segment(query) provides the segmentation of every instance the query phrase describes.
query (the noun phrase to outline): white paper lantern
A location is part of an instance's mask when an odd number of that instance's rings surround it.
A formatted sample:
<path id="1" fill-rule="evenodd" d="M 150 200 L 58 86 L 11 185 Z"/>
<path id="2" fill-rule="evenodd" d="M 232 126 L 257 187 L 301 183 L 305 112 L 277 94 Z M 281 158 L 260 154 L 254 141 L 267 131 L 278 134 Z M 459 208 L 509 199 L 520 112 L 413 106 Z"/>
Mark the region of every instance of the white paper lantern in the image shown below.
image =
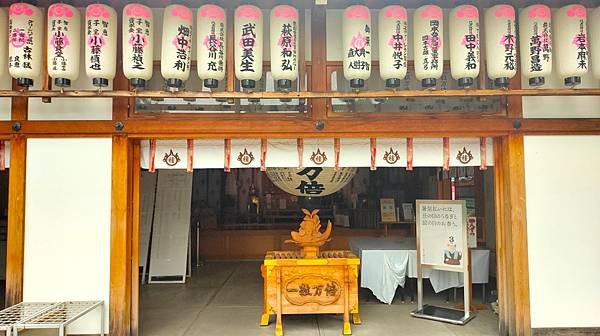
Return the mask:
<path id="1" fill-rule="evenodd" d="M 8 17 L 7 13 L 4 9 L 0 8 L 0 76 L 4 75 L 6 71 L 7 67 L 8 53 Z"/>
<path id="2" fill-rule="evenodd" d="M 154 24 L 152 11 L 149 7 L 136 3 L 125 5 L 123 10 L 122 25 L 123 70 L 125 77 L 129 79 L 131 86 L 138 88 L 144 88 L 147 80 L 151 79 L 153 72 L 153 60 Z"/>
<path id="3" fill-rule="evenodd" d="M 341 168 L 337 171 L 333 168 L 310 167 L 306 168 L 267 168 L 266 173 L 269 179 L 280 189 L 290 194 L 298 196 L 317 197 L 326 196 L 336 192 L 343 188 L 348 183 L 349 183 L 356 174 L 357 168 Z"/>
<path id="4" fill-rule="evenodd" d="M 114 79 L 116 72 L 117 20 L 117 15 L 115 10 L 108 6 L 101 4 L 93 4 L 86 7 L 86 20 L 85 24 L 86 40 L 85 54 L 86 64 L 86 73 L 89 78 L 92 78 L 93 85 L 97 87 L 104 87 L 108 86 L 110 80 Z"/>
<path id="5" fill-rule="evenodd" d="M 587 20 L 587 12 L 585 7 L 581 5 L 569 5 L 561 8 L 555 12 L 555 18 L 553 28 L 554 42 L 554 47 L 556 62 L 556 69 L 559 77 L 564 79 L 564 84 L 568 86 L 574 86 L 581 83 L 581 76 L 588 72 L 588 51 Z"/>
<path id="6" fill-rule="evenodd" d="M 449 12 L 449 39 L 450 61 L 451 74 L 452 78 L 458 81 L 458 86 L 463 88 L 472 87 L 474 84 L 474 79 L 479 75 L 480 67 L 479 13 L 477 8 L 472 5 L 460 5 Z"/>
<path id="7" fill-rule="evenodd" d="M 261 11 L 258 7 L 250 5 L 242 5 L 237 8 L 235 12 L 234 25 L 234 38 L 235 70 L 236 78 L 241 81 L 241 86 L 245 89 L 252 89 L 256 87 L 256 82 L 262 78 L 263 66 L 263 15 Z"/>
<path id="8" fill-rule="evenodd" d="M 169 89 L 174 90 L 181 89 L 190 76 L 190 68 L 192 44 L 193 12 L 188 8 L 181 5 L 170 5 L 165 8 L 164 12 L 163 21 L 161 63 L 161 73 Z"/>
<path id="9" fill-rule="evenodd" d="M 443 63 L 444 59 L 443 52 L 444 29 L 442 9 L 438 6 L 434 5 L 426 5 L 418 8 L 414 13 L 413 28 L 413 42 L 415 75 L 418 80 L 421 80 L 422 87 L 434 87 L 438 78 L 440 78 L 443 72 Z"/>
<path id="10" fill-rule="evenodd" d="M 34 79 L 40 76 L 41 72 L 43 52 L 43 43 L 44 39 L 43 35 L 44 19 L 42 11 L 37 7 L 24 3 L 16 3 L 9 6 L 8 33 L 8 65 L 10 75 L 17 80 L 17 85 L 28 87 L 33 85 Z"/>
<path id="11" fill-rule="evenodd" d="M 354 89 L 358 89 L 364 87 L 365 81 L 369 79 L 371 72 L 371 18 L 369 9 L 361 5 L 354 5 L 347 8 L 344 12 L 342 22 L 343 70 L 346 80 L 350 81 L 350 86 Z"/>
<path id="12" fill-rule="evenodd" d="M 600 7 L 595 8 L 590 15 L 589 26 L 589 35 L 596 38 L 590 39 L 590 55 L 593 75 L 595 79 L 600 79 Z"/>
<path id="13" fill-rule="evenodd" d="M 380 76 L 386 83 L 386 87 L 395 88 L 400 86 L 400 81 L 406 76 L 408 59 L 407 54 L 408 33 L 407 12 L 404 7 L 397 5 L 391 5 L 382 9 L 379 14 L 378 39 L 379 37 L 379 66 Z"/>
<path id="14" fill-rule="evenodd" d="M 197 52 L 197 71 L 200 79 L 204 80 L 204 86 L 208 88 L 217 88 L 220 80 L 225 79 L 226 67 L 226 14 L 224 9 L 216 5 L 208 4 L 200 7 L 198 13 L 196 38 Z"/>
<path id="15" fill-rule="evenodd" d="M 516 55 L 517 43 L 515 11 L 512 6 L 505 4 L 500 4 L 487 9 L 485 13 L 484 21 L 485 25 L 486 68 L 488 77 L 493 80 L 495 85 L 501 87 L 508 87 L 511 78 L 515 76 L 517 68 L 517 62 Z"/>
<path id="16" fill-rule="evenodd" d="M 72 81 L 76 80 L 79 76 L 80 62 L 81 19 L 79 11 L 74 7 L 67 4 L 59 3 L 51 5 L 48 9 L 47 46 L 47 67 L 48 75 L 54 79 L 54 84 L 59 87 L 69 87 Z"/>
<path id="17" fill-rule="evenodd" d="M 551 10 L 547 5 L 537 4 L 524 8 L 519 15 L 519 32 L 520 48 L 521 70 L 522 76 L 528 79 L 529 85 L 534 86 L 539 86 L 545 84 L 545 76 L 551 75 L 552 67 L 552 39 Z"/>
<path id="18" fill-rule="evenodd" d="M 296 80 L 298 76 L 298 49 L 297 45 L 298 35 L 298 12 L 294 7 L 286 5 L 279 5 L 272 9 L 270 15 L 270 43 L 271 65 L 271 73 L 279 88 L 285 91 L 289 91 L 292 87 L 292 81 Z"/>

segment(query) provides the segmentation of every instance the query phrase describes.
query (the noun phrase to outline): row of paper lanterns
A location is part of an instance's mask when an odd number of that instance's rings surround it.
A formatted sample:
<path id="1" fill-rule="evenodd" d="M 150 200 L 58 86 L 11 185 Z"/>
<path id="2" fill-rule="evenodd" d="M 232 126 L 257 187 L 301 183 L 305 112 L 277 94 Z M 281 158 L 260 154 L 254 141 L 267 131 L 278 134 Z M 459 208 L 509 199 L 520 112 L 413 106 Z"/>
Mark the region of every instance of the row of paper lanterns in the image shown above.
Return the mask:
<path id="1" fill-rule="evenodd" d="M 43 40 L 47 41 L 47 69 L 56 86 L 67 87 L 79 76 L 81 41 L 84 41 L 86 74 L 96 87 L 104 87 L 116 75 L 117 35 L 118 25 L 116 11 L 103 3 L 86 6 L 83 27 L 85 37 L 81 37 L 81 15 L 75 7 L 62 3 L 50 5 L 47 15 L 47 37 L 43 36 L 44 15 L 40 9 L 27 3 L 15 3 L 9 7 L 8 12 L 0 11 L 0 35 L 8 36 L 8 44 L 0 43 L 0 56 L 6 52 L 1 49 L 8 46 L 8 58 L 0 57 L 0 73 L 8 65 L 10 75 L 22 86 L 31 86 L 42 70 Z M 506 87 L 517 71 L 517 44 L 520 48 L 521 72 L 533 86 L 542 85 L 546 76 L 551 75 L 554 56 L 555 70 L 568 86 L 578 85 L 590 66 L 589 57 L 594 57 L 592 74 L 600 80 L 600 41 L 590 41 L 589 36 L 600 37 L 600 7 L 594 10 L 588 24 L 586 7 L 579 5 L 560 7 L 553 16 L 549 7 L 539 4 L 526 7 L 519 16 L 519 33 L 517 29 L 515 9 L 511 5 L 501 4 L 487 9 L 484 14 L 486 73 L 497 86 Z M 180 89 L 190 75 L 191 50 L 195 43 L 197 51 L 197 72 L 207 88 L 216 88 L 226 73 L 226 12 L 220 6 L 210 4 L 199 7 L 194 27 L 194 14 L 187 6 L 169 5 L 164 10 L 161 55 L 161 72 L 169 88 Z M 122 26 L 123 72 L 134 87 L 143 87 L 152 76 L 153 68 L 154 19 L 151 8 L 140 4 L 129 4 L 123 9 Z M 463 87 L 471 87 L 480 72 L 480 21 L 478 8 L 471 5 L 460 5 L 449 12 L 449 44 L 451 76 Z M 426 5 L 415 10 L 413 20 L 413 41 L 415 75 L 424 87 L 433 87 L 443 72 L 444 13 L 437 5 Z M 262 76 L 263 54 L 263 13 L 257 6 L 241 5 L 234 10 L 234 74 L 244 89 L 253 89 Z M 363 5 L 352 5 L 344 11 L 342 25 L 343 74 L 353 88 L 360 89 L 371 75 L 371 37 L 373 32 L 370 10 Z M 408 17 L 406 8 L 392 4 L 380 10 L 378 27 L 380 75 L 388 87 L 398 87 L 407 73 Z M 289 5 L 278 5 L 270 11 L 271 72 L 279 89 L 289 90 L 298 75 L 298 11 Z"/>

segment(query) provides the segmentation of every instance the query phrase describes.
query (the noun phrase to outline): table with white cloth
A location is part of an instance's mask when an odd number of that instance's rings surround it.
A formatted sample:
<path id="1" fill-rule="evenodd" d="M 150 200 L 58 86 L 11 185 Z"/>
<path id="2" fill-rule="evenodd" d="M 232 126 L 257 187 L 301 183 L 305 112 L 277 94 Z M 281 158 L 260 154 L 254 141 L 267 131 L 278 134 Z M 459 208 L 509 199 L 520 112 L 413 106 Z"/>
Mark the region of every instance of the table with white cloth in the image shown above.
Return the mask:
<path id="1" fill-rule="evenodd" d="M 361 259 L 361 287 L 370 289 L 379 300 L 385 303 L 391 304 L 398 286 L 404 287 L 407 278 L 417 278 L 417 267 L 416 240 L 412 238 L 398 238 L 354 237 L 349 240 L 350 249 Z M 462 273 L 430 269 L 423 269 L 423 278 L 429 279 L 433 288 L 436 293 L 452 288 L 464 286 Z M 471 260 L 471 280 L 473 284 L 487 284 L 489 280 L 489 261 L 490 251 L 486 249 L 472 249 Z"/>

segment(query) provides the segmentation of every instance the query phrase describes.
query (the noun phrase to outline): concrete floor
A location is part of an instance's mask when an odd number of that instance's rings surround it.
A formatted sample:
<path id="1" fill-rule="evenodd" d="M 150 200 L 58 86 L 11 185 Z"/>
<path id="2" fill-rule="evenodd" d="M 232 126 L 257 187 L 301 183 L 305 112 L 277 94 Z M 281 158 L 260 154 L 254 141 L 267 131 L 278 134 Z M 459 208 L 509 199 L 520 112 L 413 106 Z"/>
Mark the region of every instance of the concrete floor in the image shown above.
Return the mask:
<path id="1" fill-rule="evenodd" d="M 194 272 L 194 276 L 184 285 L 147 285 L 142 287 L 140 295 L 140 336 L 146 336 L 269 336 L 274 335 L 274 322 L 266 328 L 258 325 L 262 307 L 262 281 L 259 262 L 214 262 L 207 264 Z M 498 335 L 498 319 L 490 310 L 479 312 L 475 318 L 465 326 L 458 326 L 410 317 L 409 312 L 415 309 L 416 304 L 401 303 L 399 297 L 390 305 L 380 303 L 367 288 L 360 292 L 362 325 L 352 326 L 353 335 L 385 336 L 390 335 L 425 335 L 429 336 L 444 335 Z M 286 336 L 325 336 L 342 335 L 342 317 L 334 315 L 290 315 L 283 318 L 284 332 Z M 438 305 L 445 305 L 445 294 L 426 294 L 426 302 Z"/>

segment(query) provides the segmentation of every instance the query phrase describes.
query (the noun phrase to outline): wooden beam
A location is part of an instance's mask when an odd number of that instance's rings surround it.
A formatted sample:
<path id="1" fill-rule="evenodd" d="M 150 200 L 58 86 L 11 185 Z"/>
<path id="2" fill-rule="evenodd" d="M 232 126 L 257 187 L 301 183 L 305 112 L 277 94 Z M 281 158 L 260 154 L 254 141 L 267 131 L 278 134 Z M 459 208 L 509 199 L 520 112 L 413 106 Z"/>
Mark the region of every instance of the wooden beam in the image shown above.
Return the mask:
<path id="1" fill-rule="evenodd" d="M 23 275 L 24 253 L 25 211 L 26 152 L 27 138 L 21 135 L 14 135 L 10 141 L 10 160 L 8 202 L 8 221 L 6 265 L 6 293 L 5 298 L 6 306 L 13 305 L 22 301 L 23 295 Z"/>
<path id="2" fill-rule="evenodd" d="M 132 234 L 131 239 L 132 243 L 131 248 L 131 298 L 131 336 L 137 336 L 139 333 L 139 251 L 140 224 L 140 187 L 141 169 L 140 164 L 141 154 L 139 140 L 133 143 L 133 152 L 131 170 L 132 206 Z"/>
<path id="3" fill-rule="evenodd" d="M 112 152 L 112 188 L 111 211 L 110 287 L 109 306 L 109 332 L 111 336 L 129 336 L 131 324 L 131 291 L 132 287 L 131 266 L 132 261 L 131 254 L 131 211 L 132 206 L 130 181 L 131 175 L 132 150 L 128 139 L 125 135 L 117 135 L 113 137 Z"/>
<path id="4" fill-rule="evenodd" d="M 523 134 L 510 134 L 502 139 L 497 139 L 494 144 L 495 152 L 495 160 L 496 196 L 496 209 L 498 272 L 498 283 L 500 310 L 500 335 L 531 336 L 528 256 L 525 190 Z"/>
<path id="5" fill-rule="evenodd" d="M 318 66 L 312 69 L 312 91 L 293 91 L 289 92 L 271 91 L 267 92 L 217 91 L 213 92 L 203 91 L 181 91 L 177 92 L 159 91 L 154 91 L 102 90 L 74 90 L 56 91 L 34 90 L 0 90 L 0 97 L 27 97 L 32 98 L 39 97 L 68 98 L 191 98 L 218 99 L 324 99 L 328 98 L 349 99 L 394 98 L 402 98 L 419 97 L 423 98 L 436 97 L 468 97 L 541 96 L 600 96 L 600 88 L 558 89 L 478 89 L 466 90 L 462 89 L 442 90 L 400 90 L 394 91 L 390 90 L 350 91 L 320 91 L 326 82 L 326 71 L 320 72 Z"/>
<path id="6" fill-rule="evenodd" d="M 13 97 L 11 100 L 11 119 L 14 121 L 18 121 L 27 120 L 28 114 L 28 99 L 24 97 Z M 16 91 L 22 90 L 22 88 L 17 85 L 15 79 L 12 79 L 12 89 Z"/>

